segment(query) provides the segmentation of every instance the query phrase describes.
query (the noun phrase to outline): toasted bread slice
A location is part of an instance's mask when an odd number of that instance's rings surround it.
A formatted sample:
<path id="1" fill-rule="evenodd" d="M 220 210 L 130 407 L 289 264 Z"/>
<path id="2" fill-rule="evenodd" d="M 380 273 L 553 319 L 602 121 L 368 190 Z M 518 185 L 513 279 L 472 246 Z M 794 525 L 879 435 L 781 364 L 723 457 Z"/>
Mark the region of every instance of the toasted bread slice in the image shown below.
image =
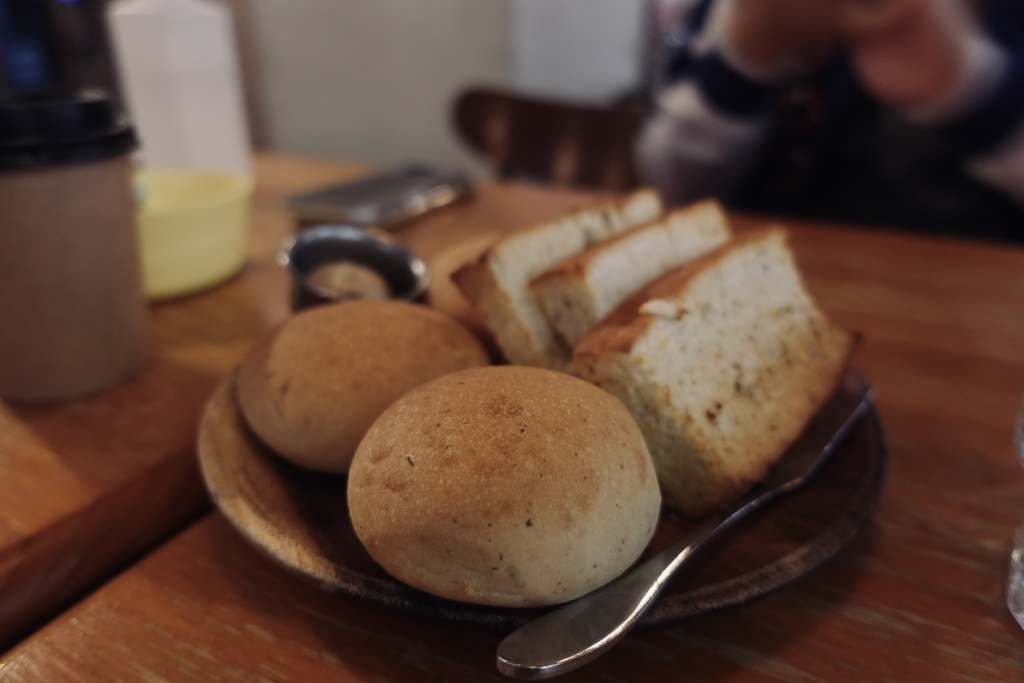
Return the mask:
<path id="1" fill-rule="evenodd" d="M 539 273 L 590 245 L 655 219 L 663 210 L 659 195 L 654 190 L 645 189 L 635 191 L 620 201 L 572 212 L 556 220 L 506 235 L 481 255 L 478 260 L 459 269 L 451 277 L 492 331 L 506 359 L 513 364 L 540 366 L 558 370 L 571 370 L 570 350 L 561 347 L 542 312 L 528 291 L 528 284 Z"/>
<path id="2" fill-rule="evenodd" d="M 564 342 L 566 348 L 572 349 L 586 333 L 626 298 L 651 281 L 686 262 L 706 253 L 726 242 L 731 235 L 726 216 L 717 201 L 706 201 L 676 210 L 659 220 L 630 230 L 617 236 L 593 245 L 582 252 L 562 261 L 535 278 L 530 285 L 530 290 L 554 331 Z"/>
<path id="3" fill-rule="evenodd" d="M 620 397 L 640 425 L 653 457 L 666 502 L 688 516 L 699 517 L 728 505 L 758 481 L 797 437 L 811 417 L 839 383 L 853 347 L 853 335 L 830 322 L 805 291 L 782 229 L 769 229 L 739 236 L 723 247 L 664 276 L 622 304 L 576 346 L 574 358 L 579 375 Z"/>

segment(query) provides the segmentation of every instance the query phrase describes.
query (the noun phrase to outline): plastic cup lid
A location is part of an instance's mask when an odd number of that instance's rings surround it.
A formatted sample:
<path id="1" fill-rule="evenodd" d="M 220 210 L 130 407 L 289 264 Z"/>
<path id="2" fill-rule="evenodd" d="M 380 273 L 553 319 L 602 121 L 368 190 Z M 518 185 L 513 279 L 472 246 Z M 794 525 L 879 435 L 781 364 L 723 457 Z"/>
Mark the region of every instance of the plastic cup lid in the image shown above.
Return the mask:
<path id="1" fill-rule="evenodd" d="M 19 168 L 97 160 L 129 153 L 137 148 L 138 144 L 134 131 L 124 116 L 120 114 L 105 91 L 94 89 L 87 89 L 65 98 L 56 97 L 21 99 L 0 102 L 0 168 Z"/>

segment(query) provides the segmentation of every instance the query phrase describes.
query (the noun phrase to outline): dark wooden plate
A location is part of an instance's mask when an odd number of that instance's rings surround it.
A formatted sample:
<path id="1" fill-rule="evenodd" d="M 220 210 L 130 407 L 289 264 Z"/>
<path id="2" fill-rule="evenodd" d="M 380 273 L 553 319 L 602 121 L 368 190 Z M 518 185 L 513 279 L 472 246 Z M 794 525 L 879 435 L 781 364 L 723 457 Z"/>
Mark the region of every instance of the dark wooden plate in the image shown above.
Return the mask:
<path id="1" fill-rule="evenodd" d="M 539 615 L 544 609 L 495 608 L 445 600 L 415 590 L 391 578 L 371 558 L 354 535 L 347 512 L 345 478 L 319 474 L 290 465 L 261 444 L 244 425 L 235 400 L 233 377 L 229 377 L 211 396 L 200 425 L 198 447 L 200 465 L 206 485 L 218 507 L 245 537 L 280 563 L 332 591 L 408 615 L 479 628 L 510 630 Z M 806 488 L 789 496 L 729 533 L 712 557 L 686 576 L 676 577 L 642 620 L 641 625 L 659 625 L 698 614 L 739 606 L 771 592 L 817 567 L 844 546 L 870 518 L 882 490 L 887 453 L 880 423 L 873 409 Z M 650 548 L 654 552 L 680 537 L 692 523 L 664 513 Z"/>

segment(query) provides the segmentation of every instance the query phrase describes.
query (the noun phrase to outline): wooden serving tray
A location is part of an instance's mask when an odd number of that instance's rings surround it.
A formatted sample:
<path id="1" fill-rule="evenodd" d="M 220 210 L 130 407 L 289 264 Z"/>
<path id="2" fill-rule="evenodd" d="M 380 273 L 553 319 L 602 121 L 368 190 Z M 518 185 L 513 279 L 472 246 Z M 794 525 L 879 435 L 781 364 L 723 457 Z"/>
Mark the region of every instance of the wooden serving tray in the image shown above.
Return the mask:
<path id="1" fill-rule="evenodd" d="M 207 404 L 199 430 L 198 454 L 205 483 L 219 509 L 249 541 L 287 567 L 331 591 L 411 616 L 472 627 L 509 631 L 546 610 L 489 607 L 440 599 L 414 589 L 391 578 L 372 560 L 355 535 L 347 515 L 346 478 L 315 473 L 293 466 L 265 447 L 246 427 L 236 403 L 233 374 L 218 387 Z M 878 414 L 872 409 L 806 488 L 787 497 L 728 533 L 712 556 L 685 576 L 677 576 L 641 621 L 641 625 L 654 626 L 701 614 L 739 606 L 770 593 L 827 561 L 851 539 L 870 518 L 882 490 L 887 453 Z M 660 521 L 649 551 L 657 551 L 680 537 L 693 523 L 665 512 Z"/>

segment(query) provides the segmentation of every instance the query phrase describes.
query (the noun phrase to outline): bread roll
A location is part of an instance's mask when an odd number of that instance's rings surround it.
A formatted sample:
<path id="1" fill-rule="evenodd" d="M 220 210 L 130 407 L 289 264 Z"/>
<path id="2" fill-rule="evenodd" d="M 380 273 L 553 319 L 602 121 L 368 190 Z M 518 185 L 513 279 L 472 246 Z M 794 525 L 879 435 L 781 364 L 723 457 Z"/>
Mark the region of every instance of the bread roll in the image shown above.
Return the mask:
<path id="1" fill-rule="evenodd" d="M 455 373 L 423 385 L 402 397 L 374 423 L 356 453 L 348 481 L 348 505 L 355 532 L 375 560 L 395 578 L 431 594 L 460 601 L 503 606 L 538 606 L 573 600 L 618 576 L 640 556 L 654 532 L 660 509 L 660 496 L 652 463 L 639 429 L 621 402 L 603 390 L 564 373 L 519 366 L 494 366 Z"/>
<path id="2" fill-rule="evenodd" d="M 299 313 L 252 348 L 240 365 L 237 380 L 237 394 L 242 413 L 255 434 L 278 454 L 300 466 L 329 473 L 346 473 L 359 441 L 375 418 L 399 396 L 422 383 L 453 371 L 488 364 L 488 357 L 482 346 L 468 330 L 446 315 L 423 306 L 397 301 L 357 300 L 320 306 Z"/>

